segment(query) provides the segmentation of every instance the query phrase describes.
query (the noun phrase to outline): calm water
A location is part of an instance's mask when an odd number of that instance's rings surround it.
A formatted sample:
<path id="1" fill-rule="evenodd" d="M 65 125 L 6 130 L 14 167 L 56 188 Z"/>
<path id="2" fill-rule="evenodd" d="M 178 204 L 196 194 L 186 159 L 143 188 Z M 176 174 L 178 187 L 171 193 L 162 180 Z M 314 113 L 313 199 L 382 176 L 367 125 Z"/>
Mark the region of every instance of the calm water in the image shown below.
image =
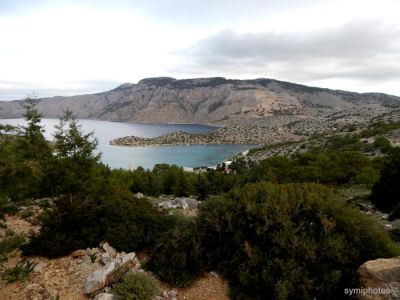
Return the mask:
<path id="1" fill-rule="evenodd" d="M 215 127 L 203 125 L 159 124 L 147 124 L 83 120 L 78 121 L 82 126 L 84 132 L 94 131 L 95 136 L 99 142 L 98 148 L 102 153 L 101 161 L 113 168 L 135 168 L 139 166 L 146 168 L 151 168 L 158 163 L 166 163 L 186 167 L 213 166 L 230 157 L 253 147 L 252 145 L 205 145 L 183 146 L 145 147 L 137 147 L 113 146 L 109 145 L 109 141 L 115 138 L 131 135 L 150 138 L 155 137 L 171 132 L 179 130 L 194 133 L 202 133 L 212 131 Z M 41 121 L 46 130 L 45 136 L 50 140 L 55 130 L 54 125 L 58 124 L 58 119 L 45 119 Z M 19 119 L 0 119 L 1 124 L 23 125 L 25 120 Z"/>

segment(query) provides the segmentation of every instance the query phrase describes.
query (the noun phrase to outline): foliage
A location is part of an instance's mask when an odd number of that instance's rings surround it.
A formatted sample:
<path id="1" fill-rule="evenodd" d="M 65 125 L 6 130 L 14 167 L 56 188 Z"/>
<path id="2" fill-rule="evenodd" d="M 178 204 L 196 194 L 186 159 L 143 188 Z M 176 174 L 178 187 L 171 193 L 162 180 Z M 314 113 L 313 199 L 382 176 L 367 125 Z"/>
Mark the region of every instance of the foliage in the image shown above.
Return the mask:
<path id="1" fill-rule="evenodd" d="M 357 276 L 356 271 L 360 264 L 371 259 L 396 255 L 398 250 L 380 225 L 343 202 L 327 188 L 313 184 L 302 184 L 276 185 L 269 183 L 258 183 L 234 190 L 225 196 L 213 198 L 201 205 L 198 218 L 198 223 L 205 259 L 210 268 L 217 268 L 229 281 L 232 299 L 338 299 L 343 297 L 343 287 L 357 286 Z"/>
<path id="2" fill-rule="evenodd" d="M 176 226 L 161 237 L 157 242 L 151 253 L 151 258 L 146 267 L 157 275 L 162 280 L 164 280 L 176 286 L 185 286 L 189 284 L 203 272 L 204 268 L 202 257 L 201 245 L 196 224 L 193 220 L 187 219 L 183 219 Z"/>
<path id="3" fill-rule="evenodd" d="M 0 241 L 0 260 L 6 259 L 7 258 L 7 254 L 21 246 L 25 241 L 25 236 L 23 235 L 16 235 L 12 233 L 13 234 L 9 234 Z"/>
<path id="4" fill-rule="evenodd" d="M 353 151 L 331 151 L 315 150 L 310 152 L 294 154 L 292 157 L 277 156 L 271 157 L 263 161 L 249 171 L 246 181 L 255 182 L 261 180 L 270 181 L 279 183 L 300 182 L 313 182 L 330 184 L 359 183 L 371 184 L 371 178 L 376 178 L 377 176 L 371 161 L 367 156 L 359 152 Z M 372 177 L 367 177 L 362 173 L 368 173 Z"/>
<path id="5" fill-rule="evenodd" d="M 99 165 L 100 154 L 94 152 L 98 143 L 93 136 L 93 132 L 87 133 L 83 133 L 80 126 L 71 112 L 67 110 L 56 127 L 57 130 L 54 135 L 55 159 L 54 166 L 50 175 L 53 180 L 52 184 L 53 188 L 53 194 L 81 193 L 83 194 L 90 193 L 96 190 L 101 183 L 102 178 L 106 170 Z"/>
<path id="6" fill-rule="evenodd" d="M 123 278 L 122 282 L 113 289 L 113 293 L 117 295 L 118 299 L 125 300 L 152 300 L 159 292 L 157 281 L 153 277 L 148 274 L 144 272 L 130 272 Z"/>
<path id="7" fill-rule="evenodd" d="M 385 153 L 387 152 L 392 148 L 391 145 L 390 141 L 386 138 L 381 136 L 379 136 L 375 138 L 373 145 L 376 149 L 377 148 L 381 150 L 381 152 Z"/>
<path id="8" fill-rule="evenodd" d="M 92 264 L 96 262 L 97 256 L 95 253 L 90 254 L 88 255 L 92 263 Z"/>
<path id="9" fill-rule="evenodd" d="M 400 122 L 393 122 L 389 123 L 377 122 L 378 123 L 371 124 L 368 128 L 364 130 L 361 134 L 362 137 L 371 137 L 373 136 L 386 134 L 393 130 L 398 129 L 400 128 Z"/>
<path id="10" fill-rule="evenodd" d="M 393 214 L 393 217 L 400 217 L 400 184 L 399 186 L 400 178 L 400 149 L 396 149 L 391 151 L 383 165 L 380 175 L 379 181 L 373 186 L 371 196 L 371 202 L 379 209 L 385 212 Z"/>
<path id="11" fill-rule="evenodd" d="M 28 261 L 26 262 L 20 263 L 14 266 L 12 269 L 8 270 L 7 274 L 6 275 L 6 279 L 8 282 L 25 281 L 34 270 L 36 265 L 37 264 L 32 262 Z"/>
<path id="12" fill-rule="evenodd" d="M 44 194 L 48 185 L 46 182 L 49 163 L 51 159 L 51 148 L 49 144 L 45 139 L 43 135 L 43 128 L 40 126 L 41 116 L 35 108 L 35 101 L 28 98 L 25 102 L 24 106 L 26 110 L 24 115 L 28 125 L 18 130 L 10 127 L 3 128 L 4 132 L 1 136 L 0 143 L 0 194 L 6 195 L 13 200 L 19 200 L 30 197 L 37 197 Z"/>
<path id="13" fill-rule="evenodd" d="M 41 229 L 39 234 L 31 237 L 30 243 L 22 247 L 25 255 L 42 255 L 50 257 L 59 256 L 81 248 L 93 247 L 99 244 L 102 240 L 106 240 L 116 248 L 126 251 L 135 251 L 149 246 L 173 224 L 173 217 L 166 216 L 153 207 L 147 200 L 134 198 L 128 191 L 118 190 L 106 185 L 100 188 L 98 194 L 88 195 L 84 198 L 78 195 L 71 195 L 60 197 L 55 202 L 53 209 L 47 211 L 43 219 Z"/>
<path id="14" fill-rule="evenodd" d="M 118 249 L 126 251 L 136 251 L 154 245 L 156 239 L 163 235 L 168 229 L 174 226 L 174 217 L 169 216 L 153 207 L 151 203 L 144 199 L 137 199 L 127 192 L 123 193 L 119 193 L 109 194 L 108 198 L 103 200 L 104 204 L 104 227 L 103 231 L 104 235 L 103 239 L 108 241 L 112 245 Z"/>

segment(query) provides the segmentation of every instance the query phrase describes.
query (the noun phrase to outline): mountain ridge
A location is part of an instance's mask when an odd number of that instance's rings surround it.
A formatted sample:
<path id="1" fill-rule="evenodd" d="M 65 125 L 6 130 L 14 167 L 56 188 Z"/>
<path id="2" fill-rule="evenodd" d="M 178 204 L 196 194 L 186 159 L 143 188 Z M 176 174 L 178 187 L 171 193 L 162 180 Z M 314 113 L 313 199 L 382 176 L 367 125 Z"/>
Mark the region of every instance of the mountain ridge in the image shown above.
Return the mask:
<path id="1" fill-rule="evenodd" d="M 183 79 L 177 79 L 170 77 L 152 77 L 143 79 L 136 83 L 124 83 L 111 90 L 98 93 L 64 97 L 60 96 L 37 99 L 37 108 L 46 117 L 60 117 L 67 108 L 73 110 L 78 118 L 117 121 L 154 123 L 190 123 L 228 125 L 235 124 L 252 124 L 285 118 L 288 123 L 305 120 L 329 119 L 332 115 L 355 116 L 359 115 L 363 121 L 383 113 L 387 113 L 400 106 L 400 97 L 381 93 L 360 93 L 308 86 L 274 79 L 263 78 L 243 80 L 218 77 Z M 23 100 L 0 101 L 0 118 L 17 118 L 22 116 L 23 110 L 21 104 Z"/>

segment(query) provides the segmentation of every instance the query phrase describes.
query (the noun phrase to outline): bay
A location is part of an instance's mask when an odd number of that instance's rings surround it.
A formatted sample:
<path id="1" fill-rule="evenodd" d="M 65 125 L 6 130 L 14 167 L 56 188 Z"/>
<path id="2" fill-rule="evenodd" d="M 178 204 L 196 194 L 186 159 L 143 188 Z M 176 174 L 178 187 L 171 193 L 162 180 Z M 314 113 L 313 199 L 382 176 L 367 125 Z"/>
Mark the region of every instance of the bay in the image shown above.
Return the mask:
<path id="1" fill-rule="evenodd" d="M 191 168 L 195 167 L 210 166 L 214 166 L 231 157 L 246 150 L 253 148 L 253 145 L 232 145 L 228 144 L 204 145 L 188 145 L 154 147 L 153 146 L 143 147 L 114 146 L 109 144 L 110 140 L 120 137 L 131 135 L 148 138 L 156 137 L 170 132 L 179 131 L 183 131 L 191 133 L 205 133 L 217 129 L 215 126 L 184 124 L 158 124 L 115 122 L 91 120 L 79 120 L 83 131 L 86 133 L 94 131 L 94 136 L 99 140 L 98 150 L 102 153 L 101 160 L 112 168 L 134 169 L 140 166 L 149 169 L 160 163 L 175 164 L 179 166 Z M 52 135 L 55 131 L 54 126 L 58 124 L 59 119 L 43 119 L 42 124 L 46 130 L 45 135 L 47 139 L 52 139 Z M 22 119 L 0 119 L 0 124 L 24 125 L 25 121 Z"/>

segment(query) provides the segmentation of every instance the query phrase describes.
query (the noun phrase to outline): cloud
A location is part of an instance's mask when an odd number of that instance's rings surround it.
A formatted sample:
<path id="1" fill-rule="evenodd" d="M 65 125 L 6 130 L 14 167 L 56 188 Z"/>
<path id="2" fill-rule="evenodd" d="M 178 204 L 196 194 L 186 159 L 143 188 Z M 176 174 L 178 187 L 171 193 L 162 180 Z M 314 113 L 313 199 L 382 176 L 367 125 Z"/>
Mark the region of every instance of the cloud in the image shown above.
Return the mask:
<path id="1" fill-rule="evenodd" d="M 226 74 L 237 75 L 252 74 L 260 76 L 273 76 L 292 80 L 311 81 L 333 78 L 349 78 L 362 81 L 382 81 L 400 77 L 400 29 L 378 20 L 356 20 L 339 27 L 305 32 L 274 32 L 240 33 L 230 30 L 221 32 L 199 42 L 187 49 L 181 50 L 176 54 L 184 56 L 184 62 L 176 69 L 182 72 L 189 69 L 219 74 Z"/>
<path id="2" fill-rule="evenodd" d="M 47 97 L 58 96 L 56 95 L 69 96 L 90 93 L 102 92 L 116 88 L 120 83 L 120 82 L 104 80 L 85 80 L 62 82 L 57 85 L 51 84 L 41 84 L 29 82 L 10 81 L 6 80 L 0 80 L 0 95 L 1 93 L 0 101 L 22 99 L 28 96 L 36 96 L 40 98 Z"/>

